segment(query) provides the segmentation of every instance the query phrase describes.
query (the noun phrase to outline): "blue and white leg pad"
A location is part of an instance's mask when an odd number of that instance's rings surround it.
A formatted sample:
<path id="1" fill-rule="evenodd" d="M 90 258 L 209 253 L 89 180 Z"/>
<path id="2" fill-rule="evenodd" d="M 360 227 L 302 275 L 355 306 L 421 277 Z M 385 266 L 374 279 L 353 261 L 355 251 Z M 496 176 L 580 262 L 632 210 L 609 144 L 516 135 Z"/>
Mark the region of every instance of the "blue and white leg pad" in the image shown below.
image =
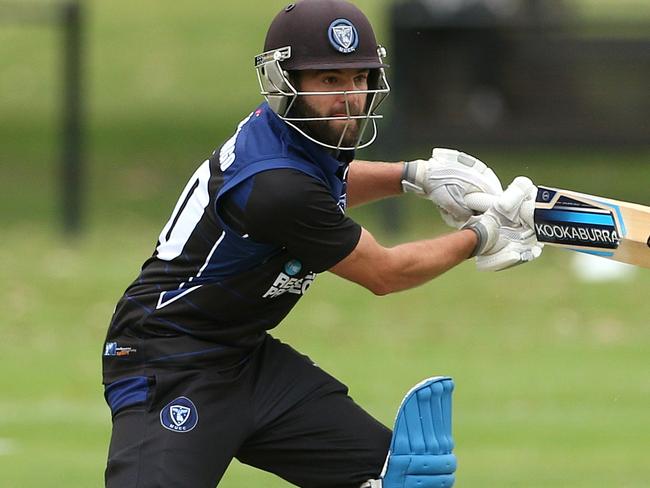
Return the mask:
<path id="1" fill-rule="evenodd" d="M 449 488 L 453 486 L 455 479 L 454 473 L 457 465 L 455 456 L 452 452 L 454 446 L 451 433 L 452 413 L 452 404 L 451 400 L 454 384 L 450 377 L 432 377 L 418 384 L 407 393 L 398 410 L 389 452 L 381 476 L 381 488 Z"/>

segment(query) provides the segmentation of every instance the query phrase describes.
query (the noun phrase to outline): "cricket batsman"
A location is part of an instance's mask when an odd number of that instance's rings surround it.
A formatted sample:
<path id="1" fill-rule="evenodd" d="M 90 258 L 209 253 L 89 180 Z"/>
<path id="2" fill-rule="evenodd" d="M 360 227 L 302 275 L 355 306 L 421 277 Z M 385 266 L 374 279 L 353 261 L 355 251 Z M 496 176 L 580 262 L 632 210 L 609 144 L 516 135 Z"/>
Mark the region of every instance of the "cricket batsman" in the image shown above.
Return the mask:
<path id="1" fill-rule="evenodd" d="M 379 423 L 350 398 L 347 387 L 300 353 L 270 335 L 314 283 L 319 273 L 329 271 L 380 296 L 422 285 L 473 256 L 480 270 L 502 270 L 539 257 L 541 249 L 532 230 L 519 219 L 519 207 L 536 195 L 532 182 L 519 177 L 504 192 L 497 176 L 481 161 L 455 150 L 435 149 L 429 159 L 394 163 L 356 161 L 355 151 L 372 143 L 377 136 L 378 108 L 390 91 L 386 76 L 385 49 L 378 45 L 370 22 L 358 8 L 344 0 L 301 0 L 282 9 L 270 24 L 262 53 L 254 60 L 264 102 L 243 118 L 230 137 L 192 174 L 161 232 L 154 251 L 116 306 L 103 351 L 103 378 L 106 399 L 112 414 L 112 434 L 105 477 L 108 488 L 178 487 L 211 488 L 217 486 L 232 459 L 272 473 L 299 487 L 452 487 L 456 463 L 451 438 L 451 379 L 437 376 L 418 385 L 408 394 L 398 412 L 394 431 Z M 450 234 L 388 248 L 378 243 L 371 233 L 346 215 L 347 208 L 412 191 L 432 201 L 455 231 Z M 495 203 L 485 214 L 475 215 L 465 203 L 465 196 L 476 191 L 495 195 Z"/>

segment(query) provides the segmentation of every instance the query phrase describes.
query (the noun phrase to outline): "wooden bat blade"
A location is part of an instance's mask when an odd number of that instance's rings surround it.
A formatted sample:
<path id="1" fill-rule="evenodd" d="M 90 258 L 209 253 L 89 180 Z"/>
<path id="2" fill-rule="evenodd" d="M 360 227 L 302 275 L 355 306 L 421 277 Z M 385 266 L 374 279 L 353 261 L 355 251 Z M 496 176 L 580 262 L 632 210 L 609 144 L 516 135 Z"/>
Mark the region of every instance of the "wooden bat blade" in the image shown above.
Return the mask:
<path id="1" fill-rule="evenodd" d="M 534 215 L 535 229 L 538 241 L 635 265 L 650 268 L 650 207 L 571 191 L 539 186 Z"/>
<path id="2" fill-rule="evenodd" d="M 524 202 L 520 211 L 521 219 L 530 225 L 532 219 L 538 241 L 551 245 L 591 254 L 634 265 L 650 268 L 650 207 L 566 190 L 540 186 L 534 206 L 532 201 Z M 466 194 L 466 202 L 471 209 L 481 213 L 486 211 L 495 201 L 496 196 L 482 193 Z"/>

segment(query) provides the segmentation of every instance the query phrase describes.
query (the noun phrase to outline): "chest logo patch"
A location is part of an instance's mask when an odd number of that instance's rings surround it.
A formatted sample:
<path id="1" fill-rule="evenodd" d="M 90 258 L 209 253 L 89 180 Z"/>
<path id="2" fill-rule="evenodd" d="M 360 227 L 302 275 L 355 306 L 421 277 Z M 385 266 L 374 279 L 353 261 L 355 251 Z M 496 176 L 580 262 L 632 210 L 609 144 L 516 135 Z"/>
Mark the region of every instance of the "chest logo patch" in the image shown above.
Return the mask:
<path id="1" fill-rule="evenodd" d="M 162 426 L 168 430 L 181 433 L 188 432 L 194 429 L 198 422 L 198 411 L 196 407 L 190 399 L 186 397 L 178 397 L 163 408 L 160 413 L 160 421 Z"/>
<path id="2" fill-rule="evenodd" d="M 285 264 L 284 269 L 285 273 L 290 276 L 294 276 L 298 274 L 301 270 L 302 269 L 302 265 L 300 261 L 294 259 L 289 261 Z"/>

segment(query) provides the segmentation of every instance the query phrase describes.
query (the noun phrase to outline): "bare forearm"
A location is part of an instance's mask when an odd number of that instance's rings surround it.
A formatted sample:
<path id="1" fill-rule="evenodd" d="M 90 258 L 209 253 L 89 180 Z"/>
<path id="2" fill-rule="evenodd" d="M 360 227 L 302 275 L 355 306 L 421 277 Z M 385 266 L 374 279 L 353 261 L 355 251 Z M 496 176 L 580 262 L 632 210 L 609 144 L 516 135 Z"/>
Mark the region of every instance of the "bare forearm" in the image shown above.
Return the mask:
<path id="1" fill-rule="evenodd" d="M 413 242 L 399 245 L 389 249 L 389 257 L 386 268 L 388 272 L 385 277 L 387 293 L 391 293 L 416 287 L 437 277 L 468 259 L 477 243 L 476 234 L 472 231 L 466 230 L 449 234 L 433 239 Z"/>
<path id="2" fill-rule="evenodd" d="M 401 182 L 403 167 L 403 163 L 393 163 L 358 161 L 355 160 L 351 163 L 348 175 L 348 187 L 347 192 L 348 206 L 351 207 L 360 205 L 388 197 L 398 195 L 402 193 Z"/>
<path id="3" fill-rule="evenodd" d="M 477 243 L 477 236 L 472 230 L 465 230 L 445 235 L 434 239 L 412 242 L 389 248 L 385 248 L 376 243 L 371 234 L 364 230 L 359 244 L 353 253 L 330 270 L 338 275 L 362 285 L 377 295 L 384 295 L 415 287 L 433 279 L 469 258 Z"/>

